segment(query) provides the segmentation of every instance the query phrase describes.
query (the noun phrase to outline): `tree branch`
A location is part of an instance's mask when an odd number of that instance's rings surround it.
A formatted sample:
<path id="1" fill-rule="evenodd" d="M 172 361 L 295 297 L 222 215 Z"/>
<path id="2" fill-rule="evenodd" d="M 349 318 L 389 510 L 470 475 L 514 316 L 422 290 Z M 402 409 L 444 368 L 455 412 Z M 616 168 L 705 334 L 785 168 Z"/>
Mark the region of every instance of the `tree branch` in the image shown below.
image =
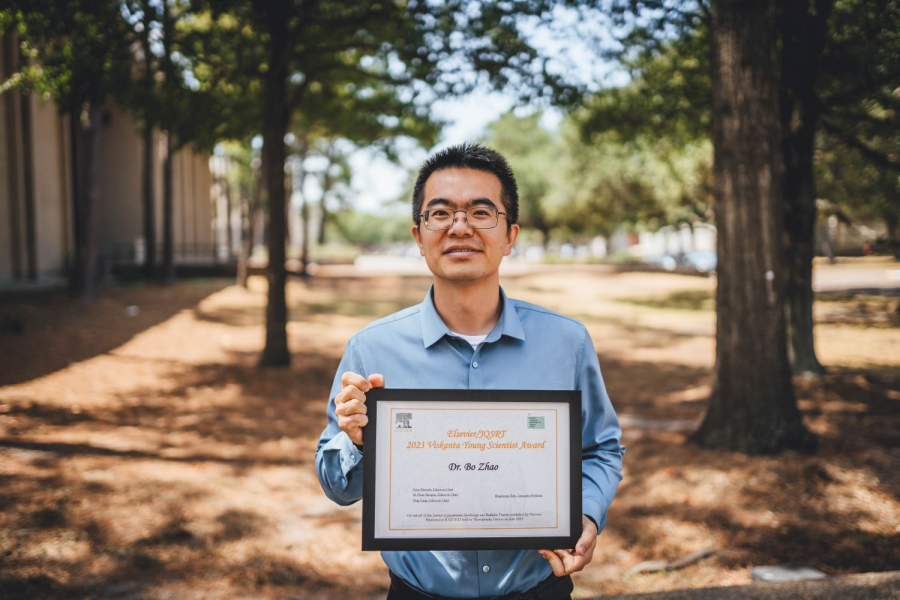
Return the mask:
<path id="1" fill-rule="evenodd" d="M 832 108 L 849 104 L 859 100 L 863 97 L 879 88 L 891 84 L 900 85 L 900 72 L 892 72 L 881 77 L 873 79 L 869 79 L 865 82 L 853 88 L 840 92 L 829 95 L 822 95 L 820 103 L 823 108 Z"/>
<path id="2" fill-rule="evenodd" d="M 879 166 L 900 171 L 900 161 L 895 155 L 883 152 L 871 146 L 853 134 L 843 130 L 823 118 L 820 122 L 826 131 L 849 146 L 858 150 L 866 158 Z"/>

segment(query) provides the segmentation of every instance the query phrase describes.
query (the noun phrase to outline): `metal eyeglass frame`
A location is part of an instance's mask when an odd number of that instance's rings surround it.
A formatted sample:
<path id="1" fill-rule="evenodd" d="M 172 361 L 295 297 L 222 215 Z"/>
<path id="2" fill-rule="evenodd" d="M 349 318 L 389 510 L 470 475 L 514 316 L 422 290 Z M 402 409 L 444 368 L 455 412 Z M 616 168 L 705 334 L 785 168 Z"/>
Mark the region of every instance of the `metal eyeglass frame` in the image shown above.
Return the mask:
<path id="1" fill-rule="evenodd" d="M 460 212 L 464 213 L 464 221 L 466 226 L 474 230 L 483 230 L 495 228 L 499 225 L 499 216 L 502 215 L 508 218 L 507 213 L 497 210 L 497 219 L 494 225 L 490 227 L 473 227 L 468 221 L 467 209 L 460 209 L 452 211 L 452 219 L 448 226 L 437 229 L 433 229 L 428 226 L 428 221 L 427 214 L 433 210 L 450 210 L 448 209 L 429 209 L 420 214 L 419 216 L 424 222 L 425 228 L 431 231 L 445 231 L 450 229 L 455 225 L 456 221 L 455 217 L 456 213 Z M 485 208 L 485 206 L 474 206 L 470 208 Z"/>

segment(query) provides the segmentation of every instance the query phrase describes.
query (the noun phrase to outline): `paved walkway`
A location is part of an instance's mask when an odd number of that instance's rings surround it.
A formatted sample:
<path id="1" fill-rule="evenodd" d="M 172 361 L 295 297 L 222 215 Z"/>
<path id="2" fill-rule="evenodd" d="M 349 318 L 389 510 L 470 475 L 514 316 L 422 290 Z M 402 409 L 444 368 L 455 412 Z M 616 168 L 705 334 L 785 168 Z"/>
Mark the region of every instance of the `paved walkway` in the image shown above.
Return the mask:
<path id="1" fill-rule="evenodd" d="M 782 583 L 755 583 L 750 585 L 713 588 L 692 589 L 664 592 L 618 596 L 603 596 L 601 600 L 851 600 L 900 600 L 900 570 L 891 572 L 873 573 L 830 577 L 822 579 Z"/>

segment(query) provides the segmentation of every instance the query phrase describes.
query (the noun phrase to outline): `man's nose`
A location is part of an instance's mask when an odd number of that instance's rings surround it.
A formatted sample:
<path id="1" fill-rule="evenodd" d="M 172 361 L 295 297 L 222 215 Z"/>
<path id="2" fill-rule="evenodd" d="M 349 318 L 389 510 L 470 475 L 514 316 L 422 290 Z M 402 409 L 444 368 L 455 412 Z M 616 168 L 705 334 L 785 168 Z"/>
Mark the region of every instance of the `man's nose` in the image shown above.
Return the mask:
<path id="1" fill-rule="evenodd" d="M 474 231 L 468 224 L 466 218 L 466 213 L 463 211 L 457 211 L 453 216 L 453 222 L 449 230 L 449 234 L 462 235 L 471 235 Z"/>

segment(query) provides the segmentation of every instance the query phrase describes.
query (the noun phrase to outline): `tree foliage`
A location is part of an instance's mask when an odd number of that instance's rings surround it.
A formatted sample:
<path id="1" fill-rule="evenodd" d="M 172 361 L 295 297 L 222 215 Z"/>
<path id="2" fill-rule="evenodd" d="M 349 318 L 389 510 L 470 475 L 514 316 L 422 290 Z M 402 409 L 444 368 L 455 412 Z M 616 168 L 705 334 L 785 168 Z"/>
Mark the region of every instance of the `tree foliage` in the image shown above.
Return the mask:
<path id="1" fill-rule="evenodd" d="M 112 97 L 121 98 L 130 88 L 133 59 L 129 46 L 132 39 L 130 30 L 121 15 L 118 0 L 31 0 L 11 3 L 11 8 L 0 10 L 0 28 L 14 27 L 20 39 L 22 52 L 33 61 L 2 85 L 4 90 L 17 89 L 33 91 L 43 99 L 56 101 L 63 111 L 80 119 L 88 103 L 97 103 Z"/>
<path id="2" fill-rule="evenodd" d="M 337 213 L 331 224 L 337 234 L 347 242 L 357 247 L 365 249 L 371 249 L 382 245 L 394 243 L 408 243 L 410 236 L 409 220 L 407 215 L 386 216 L 351 210 L 342 210 Z"/>
<path id="3" fill-rule="evenodd" d="M 696 28 L 685 31 L 681 37 L 643 48 L 633 56 L 625 54 L 621 57 L 631 79 L 627 86 L 602 89 L 587 98 L 580 122 L 583 135 L 588 141 L 596 134 L 613 133 L 624 141 L 645 137 L 665 140 L 672 145 L 710 138 L 712 95 L 709 55 L 709 25 L 700 19 Z"/>
<path id="4" fill-rule="evenodd" d="M 816 154 L 817 189 L 821 198 L 839 209 L 840 213 L 852 223 L 879 220 L 885 223 L 888 235 L 886 249 L 896 255 L 900 254 L 900 171 L 882 166 L 873 161 L 859 149 L 847 145 L 835 137 L 824 135 L 821 139 Z M 898 155 L 897 150 L 888 153 Z"/>
<path id="5" fill-rule="evenodd" d="M 78 1 L 40 0 L 33 2 L 14 2 L 0 10 L 0 26 L 15 27 L 20 43 L 20 70 L 4 83 L 0 92 L 18 89 L 24 92 L 35 92 L 45 101 L 53 100 L 70 117 L 74 189 L 75 258 L 71 285 L 74 296 L 89 301 L 95 298 L 98 279 L 98 257 L 100 132 L 103 104 L 112 98 L 122 98 L 130 87 L 133 58 L 129 45 L 130 30 L 120 12 L 118 0 Z"/>
<path id="6" fill-rule="evenodd" d="M 506 157 L 517 177 L 520 211 L 519 225 L 536 229 L 542 234 L 545 245 L 553 228 L 559 225 L 560 221 L 550 216 L 547 201 L 553 183 L 552 172 L 558 164 L 560 146 L 551 134 L 539 125 L 540 112 L 521 118 L 510 112 L 490 124 L 485 142 Z"/>
<path id="7" fill-rule="evenodd" d="M 248 130 L 263 131 L 263 170 L 269 208 L 269 291 L 266 345 L 260 363 L 284 366 L 290 362 L 286 332 L 284 220 L 285 200 L 284 173 L 285 150 L 283 140 L 297 114 L 309 128 L 319 128 L 326 134 L 366 137 L 382 136 L 396 127 L 423 137 L 430 126 L 427 103 L 436 97 L 461 93 L 482 82 L 516 90 L 523 96 L 541 96 L 573 101 L 577 91 L 551 75 L 518 28 L 522 15 L 544 15 L 552 4 L 549 0 L 522 0 L 474 3 L 463 0 L 432 3 L 415 0 L 403 2 L 325 0 L 301 2 L 290 0 L 193 0 L 184 55 L 200 90 L 231 113 L 222 121 L 220 135 L 237 136 Z M 329 108 L 342 108 L 337 118 Z"/>
<path id="8" fill-rule="evenodd" d="M 615 131 L 586 140 L 581 134 L 580 124 L 585 114 L 576 112 L 566 118 L 555 131 L 547 131 L 540 126 L 540 113 L 520 118 L 509 112 L 490 125 L 486 142 L 506 156 L 517 174 L 523 227 L 535 227 L 547 237 L 551 231 L 582 237 L 596 235 L 610 236 L 619 228 L 634 230 L 654 230 L 667 225 L 691 224 L 711 219 L 711 148 L 708 140 L 700 139 L 681 145 L 662 139 L 649 139 L 643 135 L 627 140 Z"/>
<path id="9" fill-rule="evenodd" d="M 686 3 L 665 1 L 611 0 L 606 7 L 612 23 L 626 32 L 620 38 L 620 45 L 606 53 L 626 67 L 632 82 L 624 87 L 604 89 L 586 99 L 581 128 L 586 139 L 609 134 L 628 140 L 644 136 L 674 144 L 709 138 L 712 91 L 709 74 L 710 12 L 709 2 Z M 858 156 L 849 158 L 869 161 L 875 168 L 859 174 L 873 177 L 873 185 L 882 178 L 879 169 L 900 169 L 895 141 L 900 137 L 900 120 L 896 117 L 900 101 L 895 90 L 900 89 L 900 3 L 895 0 L 836 0 L 828 13 L 826 35 L 814 91 L 818 99 L 819 119 L 818 134 L 828 134 L 832 153 L 854 148 Z M 809 3 L 810 13 L 822 10 Z M 865 202 L 865 198 L 856 198 L 855 203 Z"/>

